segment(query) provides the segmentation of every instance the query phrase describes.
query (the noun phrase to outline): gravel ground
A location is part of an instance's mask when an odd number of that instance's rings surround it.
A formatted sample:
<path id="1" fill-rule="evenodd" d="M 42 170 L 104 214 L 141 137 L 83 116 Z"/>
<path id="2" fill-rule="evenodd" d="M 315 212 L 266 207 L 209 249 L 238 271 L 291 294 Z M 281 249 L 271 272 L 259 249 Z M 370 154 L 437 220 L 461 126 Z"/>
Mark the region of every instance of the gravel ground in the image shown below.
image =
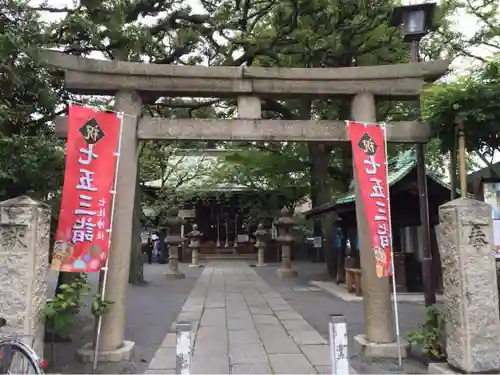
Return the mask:
<path id="1" fill-rule="evenodd" d="M 186 279 L 174 280 L 167 280 L 164 275 L 167 265 L 146 265 L 144 270 L 145 278 L 148 283 L 143 286 L 129 285 L 129 292 L 127 302 L 127 314 L 125 338 L 136 343 L 134 357 L 131 362 L 99 365 L 98 373 L 143 373 L 166 335 L 200 274 L 203 269 L 189 268 L 186 264 L 181 264 L 179 269 L 186 274 Z M 92 364 L 83 364 L 76 360 L 76 350 L 85 344 L 92 341 L 93 333 L 93 320 L 89 312 L 82 313 L 74 327 L 78 327 L 71 337 L 73 341 L 56 344 L 56 357 L 48 372 L 55 373 L 75 374 L 80 373 L 92 373 Z M 89 278 L 90 284 L 97 285 L 97 275 L 92 274 Z M 50 362 L 50 346 L 46 345 L 45 356 Z M 54 273 L 51 283 L 51 291 L 55 286 L 57 277 Z"/>

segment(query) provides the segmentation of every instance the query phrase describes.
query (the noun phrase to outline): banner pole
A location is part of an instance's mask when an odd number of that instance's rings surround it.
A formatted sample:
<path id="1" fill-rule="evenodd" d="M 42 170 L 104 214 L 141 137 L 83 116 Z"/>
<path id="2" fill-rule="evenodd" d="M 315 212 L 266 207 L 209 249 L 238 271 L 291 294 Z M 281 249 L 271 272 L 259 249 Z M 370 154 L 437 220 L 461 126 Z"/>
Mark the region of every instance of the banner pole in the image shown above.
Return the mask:
<path id="1" fill-rule="evenodd" d="M 120 158 L 123 123 L 123 111 L 116 114 L 119 119 L 119 133 L 117 151 L 115 152 L 116 160 L 114 178 L 112 194 L 113 198 L 111 205 L 110 221 L 108 233 L 108 255 L 106 259 L 105 266 L 100 270 L 104 270 L 103 281 L 99 293 L 101 300 L 105 298 L 106 285 L 108 273 L 108 266 L 111 249 L 111 245 L 113 225 L 115 209 L 117 180 L 120 162 Z M 96 337 L 94 349 L 93 368 L 93 373 L 95 374 L 97 370 L 101 331 L 102 327 L 102 316 L 99 314 L 97 324 Z"/>
<path id="2" fill-rule="evenodd" d="M 391 205 L 390 193 L 389 180 L 389 165 L 388 160 L 387 137 L 387 126 L 384 122 L 383 126 L 384 144 L 385 153 L 386 173 L 387 188 L 388 200 L 389 222 L 389 227 L 391 231 L 390 242 L 391 267 L 392 269 L 392 286 L 394 307 L 395 323 L 398 351 L 398 363 L 401 368 L 402 366 L 402 357 L 400 337 L 399 317 L 397 299 L 396 285 L 395 270 L 394 262 L 393 243 L 392 220 Z"/>

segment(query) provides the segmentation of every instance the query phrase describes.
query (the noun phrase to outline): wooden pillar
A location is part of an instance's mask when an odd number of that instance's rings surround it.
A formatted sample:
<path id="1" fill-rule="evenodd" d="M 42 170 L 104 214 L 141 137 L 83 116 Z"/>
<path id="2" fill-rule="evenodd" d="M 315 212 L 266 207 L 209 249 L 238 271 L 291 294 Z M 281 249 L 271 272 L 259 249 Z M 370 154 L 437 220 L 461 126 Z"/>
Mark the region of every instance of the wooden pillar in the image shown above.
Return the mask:
<path id="1" fill-rule="evenodd" d="M 126 300 L 128 288 L 129 269 L 132 245 L 133 223 L 133 215 L 137 182 L 138 162 L 138 147 L 137 128 L 138 120 L 142 112 L 142 101 L 139 95 L 133 91 L 120 91 L 116 95 L 115 111 L 124 113 L 122 124 L 120 160 L 117 178 L 117 185 L 115 197 L 115 209 L 113 221 L 113 229 L 110 256 L 109 256 L 105 298 L 112 301 L 108 312 L 103 316 L 100 348 L 103 352 L 114 351 L 123 348 L 124 344 L 126 309 Z"/>
<path id="2" fill-rule="evenodd" d="M 354 172 L 356 207 L 357 228 L 359 239 L 360 261 L 361 265 L 364 314 L 366 341 L 374 343 L 391 343 L 395 341 L 393 314 L 390 295 L 389 278 L 378 278 L 376 274 L 375 259 L 371 244 L 369 232 L 369 224 L 366 216 L 361 193 L 357 180 L 356 170 Z M 373 94 L 363 93 L 355 96 L 352 103 L 352 117 L 355 121 L 372 122 L 376 122 L 376 113 L 375 100 Z"/>

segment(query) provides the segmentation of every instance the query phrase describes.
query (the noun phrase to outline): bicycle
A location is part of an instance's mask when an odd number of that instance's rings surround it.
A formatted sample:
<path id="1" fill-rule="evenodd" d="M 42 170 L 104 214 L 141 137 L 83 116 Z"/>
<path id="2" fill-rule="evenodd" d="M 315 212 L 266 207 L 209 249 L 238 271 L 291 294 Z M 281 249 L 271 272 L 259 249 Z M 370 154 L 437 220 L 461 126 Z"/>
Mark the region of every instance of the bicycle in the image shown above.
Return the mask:
<path id="1" fill-rule="evenodd" d="M 11 337 L 0 338 L 0 374 L 44 374 L 43 369 L 45 362 L 40 360 L 34 350 L 27 345 L 21 340 Z M 17 355 L 22 360 L 26 360 L 27 366 L 19 366 L 15 360 Z M 4 318 L 0 318 L 0 328 L 6 326 L 7 322 Z M 30 370 L 33 372 L 28 372 Z"/>

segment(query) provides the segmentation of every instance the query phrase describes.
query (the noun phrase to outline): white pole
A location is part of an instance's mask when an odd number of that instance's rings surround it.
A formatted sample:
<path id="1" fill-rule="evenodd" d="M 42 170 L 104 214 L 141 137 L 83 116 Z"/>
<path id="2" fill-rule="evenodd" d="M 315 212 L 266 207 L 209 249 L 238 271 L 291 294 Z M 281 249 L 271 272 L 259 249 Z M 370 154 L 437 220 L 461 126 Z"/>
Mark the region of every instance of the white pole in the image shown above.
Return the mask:
<path id="1" fill-rule="evenodd" d="M 345 317 L 342 315 L 331 315 L 331 320 L 329 323 L 329 330 L 330 352 L 332 367 L 332 375 L 349 375 L 349 369 L 348 354 L 347 350 L 348 346 L 347 329 Z"/>
<path id="2" fill-rule="evenodd" d="M 225 243 L 224 247 L 227 248 L 229 247 L 228 238 L 228 216 L 226 216 L 225 226 L 226 236 Z"/>
<path id="3" fill-rule="evenodd" d="M 216 225 L 217 233 L 217 238 L 216 245 L 217 249 L 220 248 L 220 219 L 218 213 L 217 215 L 217 223 L 216 221 L 217 227 Z"/>
<path id="4" fill-rule="evenodd" d="M 394 262 L 393 243 L 392 221 L 390 195 L 389 177 L 388 151 L 387 153 L 387 125 L 382 123 L 384 138 L 385 159 L 386 167 L 386 177 L 387 185 L 389 221 L 389 227 L 391 231 L 390 242 L 391 267 L 392 269 L 392 280 L 393 298 L 394 306 L 395 324 L 397 340 L 398 350 L 398 361 L 400 368 L 402 365 L 402 357 L 400 337 L 399 320 L 398 306 L 397 302 L 396 283 Z"/>
<path id="5" fill-rule="evenodd" d="M 176 374 L 183 375 L 191 375 L 191 328 L 189 322 L 180 322 L 176 324 Z"/>
<path id="6" fill-rule="evenodd" d="M 234 228 L 235 232 L 234 236 L 233 247 L 236 248 L 238 247 L 238 238 L 237 240 L 238 232 L 238 215 L 235 214 L 234 219 L 235 217 L 235 224 Z"/>
<path id="7" fill-rule="evenodd" d="M 111 205 L 110 222 L 108 233 L 108 255 L 106 259 L 105 266 L 101 269 L 104 270 L 104 274 L 101 292 L 100 291 L 101 298 L 105 298 L 106 285 L 107 281 L 108 271 L 109 253 L 111 250 L 111 242 L 113 225 L 114 213 L 115 213 L 116 191 L 120 160 L 121 142 L 122 138 L 123 118 L 124 114 L 125 113 L 121 112 L 116 115 L 120 119 L 119 128 L 119 135 L 117 151 L 113 154 L 117 157 L 116 161 L 114 179 L 113 189 L 110 193 L 112 194 L 113 198 Z M 98 356 L 100 343 L 100 339 L 102 324 L 102 316 L 99 315 L 98 317 L 96 338 L 94 350 L 93 370 L 96 374 L 98 360 Z"/>

